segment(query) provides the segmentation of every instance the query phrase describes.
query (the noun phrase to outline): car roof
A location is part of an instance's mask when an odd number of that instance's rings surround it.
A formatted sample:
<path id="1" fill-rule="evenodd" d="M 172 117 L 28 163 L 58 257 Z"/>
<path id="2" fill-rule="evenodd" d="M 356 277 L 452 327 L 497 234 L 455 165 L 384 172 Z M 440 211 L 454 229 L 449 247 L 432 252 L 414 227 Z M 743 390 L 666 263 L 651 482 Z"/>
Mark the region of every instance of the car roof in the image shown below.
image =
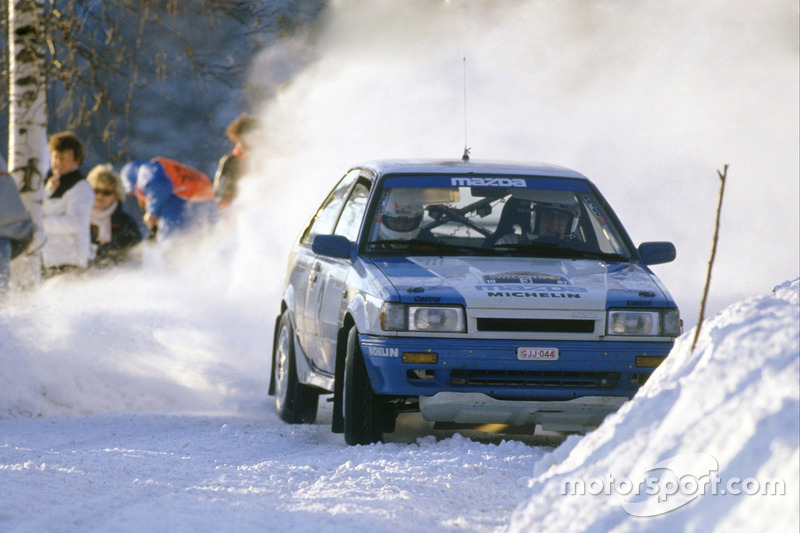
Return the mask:
<path id="1" fill-rule="evenodd" d="M 353 168 L 369 168 L 378 176 L 389 174 L 480 174 L 561 177 L 585 180 L 589 178 L 578 172 L 564 167 L 541 163 L 527 163 L 463 160 L 410 160 L 378 160 L 365 162 Z"/>

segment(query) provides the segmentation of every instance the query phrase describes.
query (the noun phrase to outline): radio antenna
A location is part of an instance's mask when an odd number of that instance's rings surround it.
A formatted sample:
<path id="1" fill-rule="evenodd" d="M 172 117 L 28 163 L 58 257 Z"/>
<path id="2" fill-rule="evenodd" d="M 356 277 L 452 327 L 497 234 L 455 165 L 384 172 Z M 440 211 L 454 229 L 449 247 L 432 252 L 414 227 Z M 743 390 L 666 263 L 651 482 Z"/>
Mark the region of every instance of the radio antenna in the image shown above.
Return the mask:
<path id="1" fill-rule="evenodd" d="M 467 136 L 467 90 L 466 83 L 467 79 L 466 72 L 466 56 L 463 59 L 463 89 L 464 93 L 463 97 L 464 105 L 464 129 L 465 143 L 464 152 L 462 156 L 462 161 L 466 162 L 469 161 L 469 156 L 470 148 L 468 147 Z"/>

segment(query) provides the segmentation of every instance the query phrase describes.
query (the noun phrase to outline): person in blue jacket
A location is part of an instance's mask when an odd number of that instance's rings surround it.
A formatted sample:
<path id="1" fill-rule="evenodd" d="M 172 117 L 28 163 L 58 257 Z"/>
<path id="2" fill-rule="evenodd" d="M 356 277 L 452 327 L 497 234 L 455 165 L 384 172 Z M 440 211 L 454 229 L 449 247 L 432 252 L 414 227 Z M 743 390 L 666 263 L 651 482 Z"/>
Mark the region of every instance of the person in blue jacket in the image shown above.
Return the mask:
<path id="1" fill-rule="evenodd" d="M 143 222 L 150 229 L 151 237 L 156 236 L 159 241 L 179 234 L 201 229 L 217 221 L 219 208 L 214 200 L 194 200 L 186 199 L 176 194 L 174 185 L 164 166 L 156 160 L 136 160 L 124 166 L 121 173 L 127 191 L 136 195 L 144 212 Z"/>

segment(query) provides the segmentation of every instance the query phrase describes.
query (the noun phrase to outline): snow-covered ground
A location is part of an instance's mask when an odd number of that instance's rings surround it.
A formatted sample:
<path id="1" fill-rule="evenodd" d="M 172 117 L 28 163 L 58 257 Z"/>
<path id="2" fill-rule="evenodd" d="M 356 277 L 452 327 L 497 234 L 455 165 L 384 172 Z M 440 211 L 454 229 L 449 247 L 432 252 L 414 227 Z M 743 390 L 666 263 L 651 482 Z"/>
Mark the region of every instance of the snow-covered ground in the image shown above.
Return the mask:
<path id="1" fill-rule="evenodd" d="M 436 432 L 417 417 L 407 416 L 385 444 L 351 447 L 329 432 L 330 408 L 323 400 L 317 424 L 293 427 L 280 422 L 266 393 L 271 318 L 255 307 L 233 280 L 219 293 L 202 281 L 203 269 L 197 264 L 178 266 L 151 250 L 142 270 L 120 271 L 85 279 L 51 279 L 34 292 L 16 293 L 0 309 L 0 531 L 350 531 L 357 528 L 378 532 L 423 531 L 563 531 L 798 530 L 798 515 L 799 315 L 797 280 L 783 284 L 773 293 L 736 304 L 705 323 L 696 348 L 690 353 L 691 331 L 680 338 L 672 354 L 637 396 L 593 433 L 561 439 L 554 435 L 527 437 Z M 745 490 L 779 483 L 777 495 L 699 493 L 698 485 L 677 485 L 688 494 L 675 494 L 670 479 L 711 482 L 714 474 L 724 483 L 739 478 Z M 645 484 L 640 497 L 617 494 L 623 478 L 637 481 L 659 463 L 670 468 L 658 491 Z"/>
<path id="2" fill-rule="evenodd" d="M 322 426 L 291 427 L 283 424 L 272 411 L 250 416 L 178 415 L 130 415 L 114 414 L 0 421 L 0 488 L 4 494 L 0 507 L 0 531 L 293 531 L 334 532 L 359 530 L 381 532 L 416 531 L 491 531 L 505 525 L 535 465 L 550 449 L 512 441 L 481 444 L 457 435 L 439 442 L 432 436 L 420 438 L 414 444 L 390 443 L 367 447 L 349 447 Z"/>

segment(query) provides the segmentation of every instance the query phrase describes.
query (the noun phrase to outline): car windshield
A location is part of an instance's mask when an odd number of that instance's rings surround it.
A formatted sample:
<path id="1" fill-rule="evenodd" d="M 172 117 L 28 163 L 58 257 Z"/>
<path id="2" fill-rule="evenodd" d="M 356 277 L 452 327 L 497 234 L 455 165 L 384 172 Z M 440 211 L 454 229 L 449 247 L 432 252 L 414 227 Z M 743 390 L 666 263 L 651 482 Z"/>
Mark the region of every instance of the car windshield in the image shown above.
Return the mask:
<path id="1" fill-rule="evenodd" d="M 367 253 L 396 253 L 422 255 L 503 255 L 543 257 L 593 258 L 628 262 L 634 256 L 617 228 L 588 184 L 582 181 L 553 178 L 476 176 L 438 176 L 391 176 L 384 179 L 383 188 L 375 198 L 377 204 L 365 232 Z"/>

